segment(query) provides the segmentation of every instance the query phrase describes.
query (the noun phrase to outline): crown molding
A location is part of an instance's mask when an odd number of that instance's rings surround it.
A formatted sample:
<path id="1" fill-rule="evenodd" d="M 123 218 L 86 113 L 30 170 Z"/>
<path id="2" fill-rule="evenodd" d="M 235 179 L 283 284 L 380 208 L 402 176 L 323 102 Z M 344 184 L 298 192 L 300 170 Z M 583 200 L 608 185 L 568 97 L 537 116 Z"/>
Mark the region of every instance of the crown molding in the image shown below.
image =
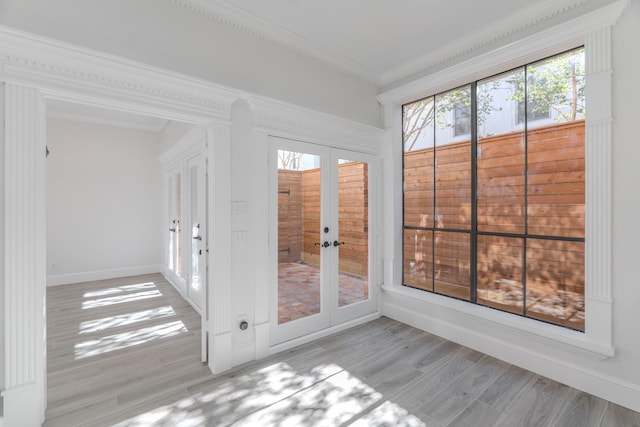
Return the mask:
<path id="1" fill-rule="evenodd" d="M 381 149 L 384 132 L 379 128 L 361 124 L 326 114 L 298 107 L 290 104 L 261 97 L 255 96 L 246 99 L 254 114 L 253 119 L 254 129 L 265 132 L 271 135 L 293 139 L 297 139 L 329 146 L 358 150 L 378 155 Z"/>
<path id="2" fill-rule="evenodd" d="M 459 58 L 460 62 L 446 68 L 435 70 L 424 76 L 411 79 L 405 83 L 382 92 L 376 97 L 382 105 L 387 105 L 392 103 L 401 104 L 432 95 L 437 92 L 447 90 L 470 81 L 484 78 L 512 67 L 520 66 L 545 56 L 552 55 L 563 50 L 574 48 L 584 43 L 585 35 L 594 30 L 615 24 L 624 10 L 629 5 L 629 0 L 620 0 L 564 22 L 485 53 L 479 54 L 469 59 Z"/>
<path id="3" fill-rule="evenodd" d="M 242 9 L 231 5 L 221 0 L 171 0 L 176 4 L 187 8 L 194 12 L 200 14 L 243 32 L 272 45 L 281 48 L 315 63 L 326 64 L 341 71 L 354 75 L 376 85 L 380 83 L 378 73 L 359 63 L 319 44 L 290 31 L 286 30 Z"/>
<path id="4" fill-rule="evenodd" d="M 134 113 L 141 113 L 155 117 L 201 124 L 209 123 L 213 120 L 230 121 L 231 104 L 243 93 L 222 86 L 134 61 L 50 39 L 0 25 L 0 80 L 37 88 L 47 98 Z"/>
<path id="5" fill-rule="evenodd" d="M 555 17 L 565 14 L 574 9 L 588 3 L 593 0 L 547 0 L 540 2 L 533 2 L 530 6 L 506 19 L 495 22 L 476 31 L 468 34 L 463 38 L 455 41 L 437 50 L 424 55 L 384 73 L 381 77 L 381 83 L 383 88 L 409 81 L 427 73 L 441 65 L 462 59 L 484 48 L 550 20 Z"/>
<path id="6" fill-rule="evenodd" d="M 47 116 L 48 118 L 67 121 L 75 123 L 87 124 L 106 126 L 129 129 L 139 131 L 157 133 L 161 133 L 166 126 L 168 122 L 167 120 L 160 120 L 148 123 L 137 122 L 133 120 L 121 119 L 113 119 L 105 117 L 101 117 L 91 114 L 73 113 L 69 112 L 51 111 L 48 107 Z"/>
<path id="7" fill-rule="evenodd" d="M 569 15 L 574 11 L 596 0 L 548 0 L 533 2 L 530 6 L 506 19 L 495 22 L 460 39 L 381 74 L 314 42 L 282 28 L 222 0 L 171 0 L 177 4 L 278 47 L 282 48 L 316 63 L 323 63 L 361 78 L 378 85 L 385 91 L 430 73 L 450 63 L 462 61 L 492 46 L 533 29 L 562 15 Z"/>

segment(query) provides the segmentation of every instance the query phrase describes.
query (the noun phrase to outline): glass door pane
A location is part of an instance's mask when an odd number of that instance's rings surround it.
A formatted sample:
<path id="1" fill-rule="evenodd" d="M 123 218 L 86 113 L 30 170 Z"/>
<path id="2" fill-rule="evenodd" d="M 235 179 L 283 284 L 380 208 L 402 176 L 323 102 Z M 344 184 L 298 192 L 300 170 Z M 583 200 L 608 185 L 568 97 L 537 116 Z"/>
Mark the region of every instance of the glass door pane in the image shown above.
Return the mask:
<path id="1" fill-rule="evenodd" d="M 190 299 L 197 307 L 202 308 L 203 304 L 203 295 L 206 271 L 205 264 L 206 239 L 205 230 L 205 210 L 206 196 L 204 190 L 205 186 L 204 179 L 204 162 L 201 156 L 188 160 L 189 180 L 189 226 L 191 230 L 190 236 L 191 242 L 190 248 L 191 264 L 190 279 L 187 294 Z"/>
<path id="2" fill-rule="evenodd" d="M 364 162 L 352 161 L 338 159 L 338 229 L 339 233 L 338 240 L 332 244 L 338 249 L 338 306 L 341 307 L 367 300 L 369 296 L 368 263 L 369 251 L 368 168 L 368 164 Z"/>
<path id="3" fill-rule="evenodd" d="M 178 276 L 182 276 L 182 223 L 181 225 L 182 217 L 182 211 L 181 174 L 177 173 L 175 176 L 175 199 L 174 203 L 175 209 L 175 240 L 174 244 L 175 248 L 175 272 Z"/>
<path id="4" fill-rule="evenodd" d="M 295 151 L 277 150 L 278 164 L 277 178 L 278 200 L 278 324 L 283 324 L 321 313 L 321 252 L 324 248 L 321 239 L 321 156 Z"/>

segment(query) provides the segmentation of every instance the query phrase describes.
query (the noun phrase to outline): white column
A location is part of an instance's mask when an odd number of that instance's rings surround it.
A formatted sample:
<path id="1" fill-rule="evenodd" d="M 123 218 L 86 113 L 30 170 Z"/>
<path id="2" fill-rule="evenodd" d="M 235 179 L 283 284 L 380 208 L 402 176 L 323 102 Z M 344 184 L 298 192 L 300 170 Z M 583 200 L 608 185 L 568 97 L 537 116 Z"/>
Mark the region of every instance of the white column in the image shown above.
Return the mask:
<path id="1" fill-rule="evenodd" d="M 585 331 L 591 340 L 607 347 L 612 347 L 612 283 L 611 260 L 611 188 L 612 114 L 612 90 L 611 27 L 607 26 L 588 33 L 585 41 L 587 118 L 585 147 L 586 153 L 586 207 L 585 299 L 586 321 Z"/>
<path id="2" fill-rule="evenodd" d="M 37 89 L 6 83 L 5 88 L 5 154 L 4 171 L 5 213 L 4 231 L 5 291 L 5 361 L 4 422 L 10 426 L 39 426 L 44 419 L 46 384 L 45 289 L 46 274 L 45 233 L 45 140 L 46 120 L 44 99 Z"/>
<path id="3" fill-rule="evenodd" d="M 269 263 L 270 259 L 268 235 L 270 226 L 269 221 L 274 219 L 269 217 L 270 208 L 269 181 L 270 172 L 268 163 L 269 147 L 269 135 L 263 131 L 253 131 L 253 138 L 254 150 L 253 163 L 257 177 L 264 177 L 256 180 L 255 206 L 260 206 L 264 208 L 259 212 L 254 212 L 255 226 L 255 244 L 256 250 L 255 267 L 255 322 L 254 326 L 255 332 L 255 346 L 256 350 L 255 359 L 265 357 L 269 354 L 270 338 L 270 290 Z"/>
<path id="4" fill-rule="evenodd" d="M 208 127 L 209 181 L 209 285 L 208 299 L 209 321 L 209 367 L 215 374 L 230 369 L 232 365 L 231 272 L 231 129 L 229 124 L 216 124 Z"/>

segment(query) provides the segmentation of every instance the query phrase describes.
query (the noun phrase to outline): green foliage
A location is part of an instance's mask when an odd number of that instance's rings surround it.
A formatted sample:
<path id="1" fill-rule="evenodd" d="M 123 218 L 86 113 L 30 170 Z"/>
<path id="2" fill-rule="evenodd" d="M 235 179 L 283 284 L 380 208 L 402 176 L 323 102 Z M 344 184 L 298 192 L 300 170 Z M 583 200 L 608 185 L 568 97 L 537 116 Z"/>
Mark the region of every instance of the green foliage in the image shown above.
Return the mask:
<path id="1" fill-rule="evenodd" d="M 454 128 L 455 123 L 451 118 L 451 112 L 458 108 L 470 116 L 471 110 L 471 97 L 470 86 L 467 85 L 438 95 L 420 100 L 410 104 L 406 104 L 403 108 L 403 137 L 406 151 L 412 150 L 420 135 L 425 129 L 433 129 L 433 124 L 441 128 Z M 478 116 L 478 124 L 481 124 L 488 114 L 492 111 L 498 110 L 493 103 L 493 96 L 490 91 L 477 94 Z"/>
<path id="2" fill-rule="evenodd" d="M 554 117 L 559 121 L 572 121 L 584 118 L 585 106 L 585 80 L 584 49 L 582 48 L 521 68 L 521 72 L 510 72 L 511 77 L 502 81 L 507 87 L 496 79 L 477 92 L 477 124 L 481 126 L 492 111 L 500 111 L 501 107 L 494 103 L 494 95 L 500 90 L 508 89 L 506 100 L 525 103 L 525 93 L 527 113 L 530 120 L 540 116 L 547 116 L 550 111 L 555 111 Z M 436 125 L 440 128 L 454 128 L 456 124 L 452 113 L 457 108 L 463 117 L 466 111 L 470 115 L 471 107 L 470 84 L 444 93 L 404 105 L 403 110 L 403 139 L 405 151 L 411 151 L 423 132 L 433 132 Z M 526 70 L 526 89 L 525 86 L 525 68 Z"/>
<path id="3" fill-rule="evenodd" d="M 508 99 L 524 103 L 526 94 L 527 109 L 529 117 L 552 110 L 557 113 L 556 120 L 561 121 L 572 121 L 584 117 L 585 85 L 584 49 L 579 49 L 526 67 L 526 88 L 523 74 L 519 73 L 509 80 L 516 90 Z"/>

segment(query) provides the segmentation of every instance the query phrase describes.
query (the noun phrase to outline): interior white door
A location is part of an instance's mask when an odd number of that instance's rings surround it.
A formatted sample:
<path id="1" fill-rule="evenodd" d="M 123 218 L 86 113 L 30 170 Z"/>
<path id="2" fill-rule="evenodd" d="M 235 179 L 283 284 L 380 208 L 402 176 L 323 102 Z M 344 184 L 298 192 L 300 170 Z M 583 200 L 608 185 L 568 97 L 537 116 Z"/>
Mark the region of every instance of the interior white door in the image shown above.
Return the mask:
<path id="1" fill-rule="evenodd" d="M 373 285 L 372 270 L 369 260 L 374 258 L 369 230 L 374 229 L 373 216 L 375 164 L 374 157 L 366 154 L 273 137 L 270 143 L 270 215 L 271 221 L 270 237 L 271 345 L 278 344 L 299 337 L 375 312 L 378 307 Z"/>
<path id="2" fill-rule="evenodd" d="M 181 168 L 176 167 L 167 171 L 166 175 L 168 208 L 167 213 L 168 228 L 167 235 L 167 272 L 172 282 L 179 288 L 180 292 L 185 293 L 186 281 L 183 262 L 184 250 L 184 238 L 183 233 L 184 229 L 183 206 L 183 174 Z"/>
<path id="3" fill-rule="evenodd" d="M 202 154 L 189 159 L 187 162 L 187 169 L 189 196 L 189 222 L 188 224 L 190 232 L 189 239 L 190 268 L 189 281 L 187 288 L 187 296 L 196 307 L 202 313 L 203 309 L 203 305 L 206 300 L 204 296 L 206 280 L 206 201 L 205 174 L 205 163 Z"/>
<path id="4" fill-rule="evenodd" d="M 207 208 L 208 204 L 207 197 L 206 160 L 202 154 L 189 159 L 187 163 L 189 218 L 189 244 L 190 272 L 186 296 L 201 315 L 201 361 L 206 362 L 208 358 L 207 330 L 208 326 L 207 297 L 208 279 L 207 258 L 206 254 L 208 249 L 207 234 Z"/>

